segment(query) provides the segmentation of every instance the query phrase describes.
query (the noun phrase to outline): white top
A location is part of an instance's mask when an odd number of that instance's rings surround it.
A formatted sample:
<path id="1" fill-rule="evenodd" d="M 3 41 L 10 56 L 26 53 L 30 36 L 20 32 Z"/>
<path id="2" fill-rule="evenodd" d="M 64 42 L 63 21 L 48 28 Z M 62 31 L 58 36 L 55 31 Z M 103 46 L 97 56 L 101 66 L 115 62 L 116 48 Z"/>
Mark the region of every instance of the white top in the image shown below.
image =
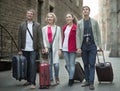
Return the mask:
<path id="1" fill-rule="evenodd" d="M 67 26 L 65 31 L 64 34 L 65 36 L 62 49 L 64 51 L 68 51 L 68 41 L 71 28 L 71 26 Z"/>
<path id="2" fill-rule="evenodd" d="M 33 51 L 34 50 L 33 47 L 33 41 L 27 29 L 26 32 L 26 42 L 25 49 L 23 50 L 28 51 Z M 32 36 L 33 36 L 33 30 L 32 25 L 33 27 L 33 22 L 28 22 L 28 28 Z"/>

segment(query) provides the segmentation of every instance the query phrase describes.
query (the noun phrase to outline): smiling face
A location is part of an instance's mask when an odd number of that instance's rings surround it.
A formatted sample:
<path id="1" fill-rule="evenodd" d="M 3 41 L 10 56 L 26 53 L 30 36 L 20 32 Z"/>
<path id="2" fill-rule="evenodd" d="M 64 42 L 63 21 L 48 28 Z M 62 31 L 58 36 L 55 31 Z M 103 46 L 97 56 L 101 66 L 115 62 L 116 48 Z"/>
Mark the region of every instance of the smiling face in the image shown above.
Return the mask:
<path id="1" fill-rule="evenodd" d="M 54 16 L 52 14 L 48 14 L 47 16 L 47 20 L 48 24 L 51 24 L 49 25 L 54 24 L 55 20 Z"/>
<path id="2" fill-rule="evenodd" d="M 27 19 L 27 20 L 32 21 L 34 17 L 34 12 L 31 11 L 27 11 L 26 15 Z"/>
<path id="3" fill-rule="evenodd" d="M 72 15 L 71 14 L 67 14 L 66 16 L 66 20 L 67 24 L 69 24 L 73 23 L 73 19 L 74 19 Z"/>

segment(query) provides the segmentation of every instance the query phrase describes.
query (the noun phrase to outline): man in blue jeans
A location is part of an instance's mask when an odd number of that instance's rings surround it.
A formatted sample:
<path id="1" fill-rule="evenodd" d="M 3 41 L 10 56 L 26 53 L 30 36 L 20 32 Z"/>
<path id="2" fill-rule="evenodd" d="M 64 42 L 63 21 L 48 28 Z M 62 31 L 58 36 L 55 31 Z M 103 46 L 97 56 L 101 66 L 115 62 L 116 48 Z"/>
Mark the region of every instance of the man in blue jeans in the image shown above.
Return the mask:
<path id="1" fill-rule="evenodd" d="M 91 90 L 94 90 L 95 89 L 94 84 L 95 67 L 96 58 L 97 48 L 98 46 L 99 50 L 103 50 L 101 48 L 101 37 L 99 27 L 97 21 L 89 17 L 90 12 L 90 8 L 87 6 L 83 6 L 83 20 L 82 18 L 79 22 L 78 20 L 77 29 L 77 35 L 76 33 L 77 42 L 76 40 L 77 46 L 77 52 L 80 53 L 81 53 L 82 59 L 84 64 L 85 78 L 86 82 L 82 85 L 82 87 L 89 86 L 90 91 Z"/>
<path id="2" fill-rule="evenodd" d="M 27 80 L 24 84 L 25 86 L 30 85 L 31 85 L 31 88 L 34 89 L 36 84 L 35 80 L 36 82 L 36 55 L 37 51 L 40 51 L 40 49 L 43 49 L 42 33 L 41 31 L 40 24 L 34 21 L 33 18 L 34 20 L 35 11 L 32 9 L 29 10 L 27 10 L 26 14 L 26 18 L 27 18 L 25 22 L 24 20 L 23 24 L 22 22 L 19 28 L 18 39 L 18 46 L 19 50 L 18 54 L 22 54 L 26 57 L 27 61 L 27 77 L 26 81 Z"/>

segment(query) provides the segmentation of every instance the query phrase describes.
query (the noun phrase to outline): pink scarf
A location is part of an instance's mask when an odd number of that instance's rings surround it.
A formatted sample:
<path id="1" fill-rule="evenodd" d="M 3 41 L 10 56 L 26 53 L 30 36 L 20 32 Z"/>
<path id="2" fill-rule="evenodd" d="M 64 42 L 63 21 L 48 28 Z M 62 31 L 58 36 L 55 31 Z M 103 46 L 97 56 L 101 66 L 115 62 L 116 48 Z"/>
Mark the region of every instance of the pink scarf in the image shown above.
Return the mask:
<path id="1" fill-rule="evenodd" d="M 48 26 L 48 32 L 47 30 L 48 38 L 49 43 L 53 42 L 52 41 L 52 31 L 50 26 Z"/>

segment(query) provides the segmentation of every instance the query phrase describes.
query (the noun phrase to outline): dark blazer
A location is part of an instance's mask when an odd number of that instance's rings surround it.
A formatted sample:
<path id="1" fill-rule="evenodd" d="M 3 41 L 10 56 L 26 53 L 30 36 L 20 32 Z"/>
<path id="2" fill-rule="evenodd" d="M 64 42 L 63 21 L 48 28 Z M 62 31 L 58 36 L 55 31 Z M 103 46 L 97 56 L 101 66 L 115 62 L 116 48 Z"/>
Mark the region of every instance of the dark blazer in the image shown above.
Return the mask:
<path id="1" fill-rule="evenodd" d="M 40 50 L 38 49 L 43 48 L 43 42 L 42 31 L 40 27 L 40 24 L 36 22 L 33 22 L 33 49 L 36 50 Z M 22 51 L 20 50 L 25 49 L 26 36 L 27 26 L 27 22 L 23 22 L 23 24 L 22 22 L 19 28 L 18 37 L 18 47 L 19 51 Z"/>

